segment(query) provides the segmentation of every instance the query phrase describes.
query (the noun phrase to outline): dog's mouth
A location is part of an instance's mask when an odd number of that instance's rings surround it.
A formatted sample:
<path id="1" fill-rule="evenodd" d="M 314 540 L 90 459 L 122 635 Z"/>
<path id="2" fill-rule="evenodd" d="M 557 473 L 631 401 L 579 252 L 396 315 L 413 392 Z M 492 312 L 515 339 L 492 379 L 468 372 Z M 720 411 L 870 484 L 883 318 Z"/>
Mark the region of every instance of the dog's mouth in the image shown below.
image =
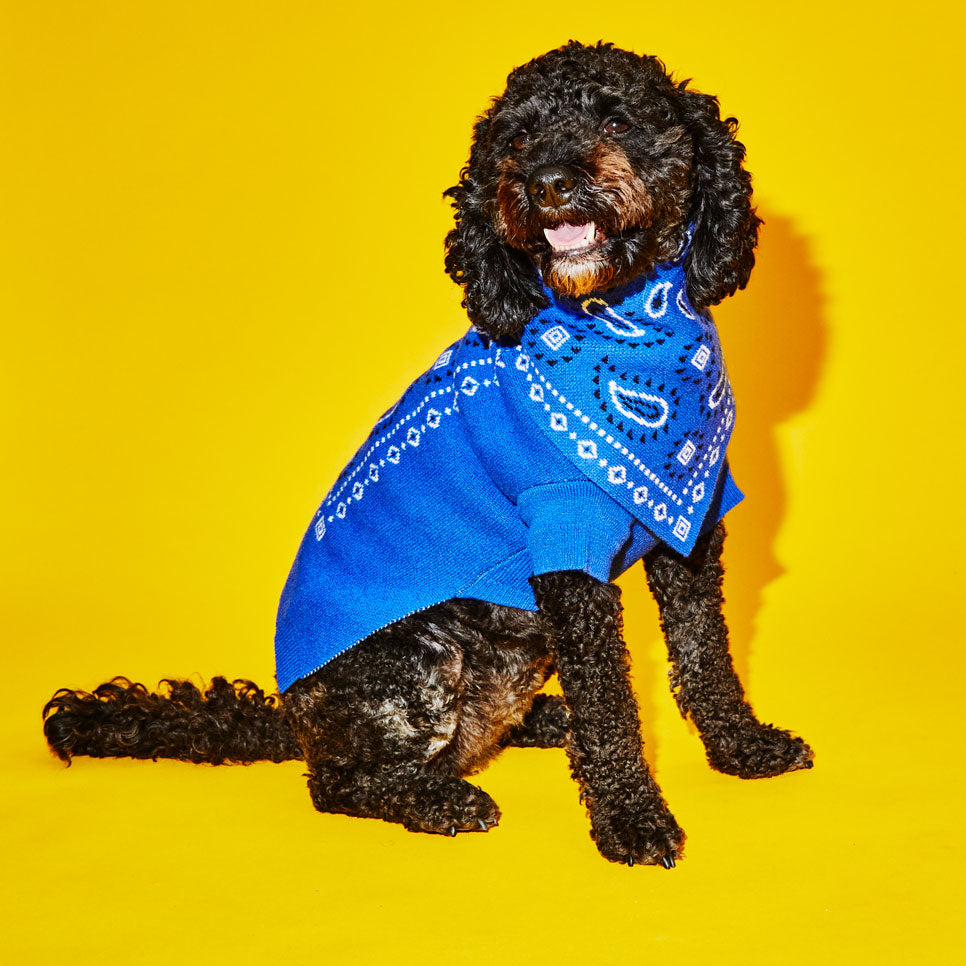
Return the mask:
<path id="1" fill-rule="evenodd" d="M 573 256 L 585 254 L 603 246 L 607 239 L 606 235 L 593 221 L 582 224 L 571 224 L 565 222 L 554 228 L 544 228 L 543 233 L 554 254 Z"/>
<path id="2" fill-rule="evenodd" d="M 604 221 L 604 228 L 599 221 L 583 221 L 590 213 L 574 213 L 570 215 L 573 221 L 561 221 L 552 227 L 541 227 L 541 238 L 534 232 L 527 247 L 544 283 L 556 293 L 574 297 L 608 289 L 632 276 L 634 269 L 638 267 L 636 256 L 636 240 L 642 229 L 636 225 L 622 225 L 617 219 Z M 556 217 L 566 217 L 561 211 Z"/>

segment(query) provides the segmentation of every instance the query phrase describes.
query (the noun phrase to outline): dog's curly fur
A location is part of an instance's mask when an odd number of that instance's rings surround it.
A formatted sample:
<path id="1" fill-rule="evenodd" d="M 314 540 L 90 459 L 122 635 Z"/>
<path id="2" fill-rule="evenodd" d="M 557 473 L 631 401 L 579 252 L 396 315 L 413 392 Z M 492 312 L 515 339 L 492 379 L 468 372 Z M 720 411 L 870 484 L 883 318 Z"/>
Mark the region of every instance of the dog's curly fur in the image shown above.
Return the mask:
<path id="1" fill-rule="evenodd" d="M 566 747 L 600 853 L 616 862 L 674 865 L 685 840 L 643 758 L 639 721 L 622 634 L 619 590 L 577 571 L 532 577 L 537 614 L 466 599 L 447 601 L 381 629 L 290 688 L 280 701 L 247 682 L 216 678 L 205 695 L 187 681 L 169 681 L 162 695 L 119 677 L 90 693 L 60 689 L 43 710 L 50 747 L 68 763 L 72 755 L 162 757 L 210 763 L 305 759 L 312 802 L 320 811 L 381 818 L 415 830 L 450 834 L 493 827 L 500 810 L 484 791 L 465 780 L 506 746 Z M 689 301 L 702 310 L 747 284 L 759 228 L 734 118 L 721 119 L 716 99 L 672 80 L 661 62 L 600 43 L 591 47 L 572 42 L 511 72 L 505 93 L 477 120 L 468 164 L 447 194 L 455 207 L 455 226 L 446 239 L 446 270 L 464 290 L 464 304 L 472 323 L 495 338 L 512 341 L 545 302 L 538 273 L 553 290 L 571 295 L 613 289 L 676 255 L 691 224 L 694 232 L 685 265 Z M 682 714 L 694 720 L 713 768 L 747 779 L 811 766 L 812 752 L 799 737 L 756 720 L 733 669 L 721 607 L 723 524 L 717 524 L 686 559 L 661 544 L 645 558 L 646 575 L 659 605 L 672 666 L 671 686 Z M 597 246 L 578 255 L 552 250 L 543 229 L 594 221 L 601 231 Z M 547 169 L 566 172 L 569 194 L 548 204 L 534 194 L 534 178 Z M 556 669 L 564 698 L 535 694 Z"/>
<path id="2" fill-rule="evenodd" d="M 267 695 L 253 682 L 240 679 L 230 683 L 223 677 L 215 677 L 204 693 L 187 680 L 164 680 L 162 693 L 152 693 L 143 685 L 119 676 L 95 689 L 93 693 L 60 689 L 44 707 L 45 733 L 52 749 L 67 762 L 74 754 L 95 757 L 172 758 L 199 763 L 223 764 L 268 760 L 279 762 L 301 757 L 299 746 L 285 721 L 277 695 Z"/>
<path id="3" fill-rule="evenodd" d="M 738 121 L 720 117 L 717 99 L 673 81 L 658 58 L 642 57 L 604 43 L 590 48 L 573 42 L 511 72 L 506 91 L 476 122 L 470 157 L 457 185 L 447 190 L 456 210 L 456 226 L 447 237 L 446 271 L 465 289 L 464 306 L 472 322 L 494 336 L 515 336 L 545 303 L 534 266 L 540 268 L 551 287 L 572 294 L 612 288 L 675 256 L 689 222 L 696 226 L 686 263 L 688 296 L 693 306 L 710 307 L 746 284 L 753 268 L 759 221 L 751 204 L 751 178 L 743 168 L 744 146 L 734 138 Z M 567 220 L 574 210 L 605 228 L 612 240 L 592 266 L 577 266 L 552 256 L 541 230 Z M 525 187 L 528 175 L 539 165 L 569 165 L 581 173 L 570 209 L 547 214 L 528 203 Z M 633 123 L 620 137 L 602 137 L 600 125 L 613 117 Z M 513 144 L 522 135 L 522 148 Z"/>

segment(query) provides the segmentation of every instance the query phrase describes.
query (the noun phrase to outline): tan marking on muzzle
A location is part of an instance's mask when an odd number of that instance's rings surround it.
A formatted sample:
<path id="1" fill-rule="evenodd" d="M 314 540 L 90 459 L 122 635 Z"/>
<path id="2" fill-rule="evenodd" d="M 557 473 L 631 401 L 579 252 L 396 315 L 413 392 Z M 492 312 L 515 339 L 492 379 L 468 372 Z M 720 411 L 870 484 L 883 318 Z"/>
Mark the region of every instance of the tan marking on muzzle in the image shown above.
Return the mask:
<path id="1" fill-rule="evenodd" d="M 594 149 L 589 160 L 590 186 L 592 193 L 605 195 L 613 212 L 615 227 L 619 230 L 646 225 L 652 217 L 654 204 L 646 184 L 638 175 L 624 151 L 616 144 L 600 144 Z"/>

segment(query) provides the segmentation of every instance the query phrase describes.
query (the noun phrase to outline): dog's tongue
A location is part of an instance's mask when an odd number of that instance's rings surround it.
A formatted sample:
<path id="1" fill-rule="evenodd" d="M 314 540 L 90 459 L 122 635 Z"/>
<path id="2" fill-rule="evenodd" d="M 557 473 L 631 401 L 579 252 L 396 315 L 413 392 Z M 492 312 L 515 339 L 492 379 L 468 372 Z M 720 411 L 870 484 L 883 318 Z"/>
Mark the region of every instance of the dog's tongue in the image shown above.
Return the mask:
<path id="1" fill-rule="evenodd" d="M 589 224 L 575 225 L 564 223 L 553 229 L 544 229 L 544 233 L 548 241 L 553 245 L 565 245 L 583 237 L 589 228 Z"/>

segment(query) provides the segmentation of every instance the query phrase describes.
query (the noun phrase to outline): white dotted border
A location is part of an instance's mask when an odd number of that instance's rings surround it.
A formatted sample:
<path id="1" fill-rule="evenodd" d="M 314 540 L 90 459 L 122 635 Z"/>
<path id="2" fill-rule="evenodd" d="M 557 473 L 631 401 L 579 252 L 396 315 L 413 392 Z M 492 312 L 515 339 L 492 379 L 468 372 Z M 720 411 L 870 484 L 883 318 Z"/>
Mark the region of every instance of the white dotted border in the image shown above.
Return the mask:
<path id="1" fill-rule="evenodd" d="M 679 508 L 684 507 L 684 499 L 699 477 L 709 478 L 711 466 L 716 464 L 721 454 L 719 443 L 734 421 L 733 397 L 730 385 L 725 375 L 725 385 L 723 418 L 711 442 L 679 496 L 631 451 L 567 399 L 539 370 L 531 358 L 518 347 L 514 368 L 525 375 L 527 382 L 532 384 L 527 398 L 536 404 L 542 404 L 545 413 L 550 414 L 550 427 L 556 432 L 566 432 L 569 439 L 577 443 L 578 455 L 585 459 L 596 458 L 596 447 L 587 440 L 578 440 L 578 433 L 570 431 L 564 412 L 551 412 L 553 408 L 544 398 L 548 391 L 560 404 L 560 408 L 568 411 L 589 429 L 619 452 L 671 501 Z M 606 478 L 613 486 L 624 485 L 634 493 L 634 502 L 639 504 L 646 501 L 638 496 L 642 486 L 628 477 L 628 466 L 599 457 L 596 461 L 602 469 L 611 466 Z M 647 507 L 653 510 L 656 522 L 667 520 L 674 536 L 684 542 L 690 530 L 690 521 L 681 514 L 674 522 L 668 517 L 665 503 L 655 504 L 644 485 Z M 697 500 L 692 494 L 692 503 L 685 509 L 689 515 L 694 513 L 694 504 L 702 501 L 707 494 L 703 487 Z M 534 374 L 541 384 L 534 383 Z"/>
<path id="2" fill-rule="evenodd" d="M 378 438 L 358 460 L 357 464 L 336 489 L 329 492 L 315 516 L 331 524 L 336 518 L 344 519 L 351 502 L 362 502 L 366 488 L 377 483 L 380 478 L 379 469 L 385 468 L 387 457 L 393 465 L 398 465 L 402 450 L 418 447 L 423 433 L 430 429 L 437 429 L 444 416 L 450 416 L 459 411 L 458 398 L 460 393 L 455 390 L 456 377 L 461 371 L 494 364 L 497 360 L 492 356 L 465 362 L 453 369 L 454 383 L 434 390 L 426 395 L 411 411 L 394 423 L 391 429 Z M 378 469 L 374 461 L 370 466 L 370 460 L 379 448 L 388 443 L 406 425 L 412 423 L 433 399 L 441 399 L 455 392 L 451 404 L 443 407 L 442 412 L 431 408 L 427 413 L 426 418 L 417 429 L 415 425 L 411 426 L 406 440 L 399 443 L 395 458 L 388 454 L 378 458 Z M 363 470 L 368 467 L 366 477 L 353 485 L 353 491 L 344 500 L 340 499 L 347 488 Z M 500 385 L 495 370 L 491 378 L 483 378 L 482 386 Z M 325 533 L 324 523 L 320 529 L 316 522 L 316 534 L 319 541 Z M 334 506 L 334 513 L 326 514 Z M 435 419 L 431 419 L 432 413 L 436 414 Z"/>

